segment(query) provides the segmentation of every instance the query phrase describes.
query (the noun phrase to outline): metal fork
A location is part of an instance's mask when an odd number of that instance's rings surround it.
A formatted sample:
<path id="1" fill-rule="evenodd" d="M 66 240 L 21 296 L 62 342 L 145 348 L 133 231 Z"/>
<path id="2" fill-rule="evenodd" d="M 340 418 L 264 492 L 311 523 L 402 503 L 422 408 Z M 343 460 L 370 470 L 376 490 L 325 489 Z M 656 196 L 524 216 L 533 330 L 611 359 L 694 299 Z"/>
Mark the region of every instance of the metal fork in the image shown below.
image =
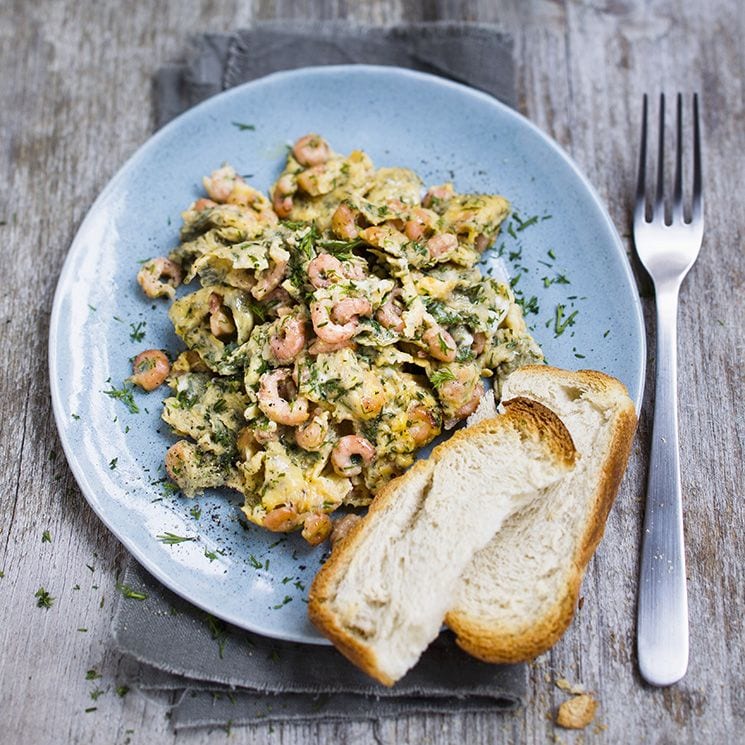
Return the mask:
<path id="1" fill-rule="evenodd" d="M 697 93 L 693 95 L 692 109 L 693 178 L 690 209 L 684 207 L 683 180 L 683 97 L 678 93 L 677 102 L 675 173 L 672 195 L 665 192 L 664 135 L 665 98 L 662 94 L 659 107 L 659 146 L 655 195 L 649 210 L 646 203 L 647 118 L 648 102 L 644 95 L 639 170 L 633 224 L 634 239 L 637 255 L 653 280 L 656 300 L 656 378 L 653 428 L 641 554 L 637 628 L 637 646 L 640 671 L 645 681 L 657 686 L 669 686 L 684 677 L 688 664 L 688 620 L 677 414 L 677 317 L 679 289 L 684 278 L 695 262 L 701 246 L 704 227 L 700 133 Z"/>

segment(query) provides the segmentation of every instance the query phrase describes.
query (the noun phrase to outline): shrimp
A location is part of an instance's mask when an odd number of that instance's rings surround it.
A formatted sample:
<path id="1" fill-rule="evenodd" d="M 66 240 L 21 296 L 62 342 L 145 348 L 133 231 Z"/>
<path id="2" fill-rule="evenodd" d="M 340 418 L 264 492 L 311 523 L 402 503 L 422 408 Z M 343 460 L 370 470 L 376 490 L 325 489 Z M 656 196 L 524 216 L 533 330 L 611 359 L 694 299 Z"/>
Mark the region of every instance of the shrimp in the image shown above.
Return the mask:
<path id="1" fill-rule="evenodd" d="M 270 350 L 275 360 L 281 365 L 292 363 L 304 346 L 306 341 L 305 322 L 299 318 L 285 315 L 280 322 L 278 330 L 269 340 Z"/>
<path id="2" fill-rule="evenodd" d="M 223 340 L 228 338 L 236 333 L 236 327 L 232 318 L 226 307 L 223 304 L 223 297 L 214 292 L 209 295 L 209 303 L 210 319 L 209 323 L 211 333 L 217 338 Z"/>
<path id="3" fill-rule="evenodd" d="M 470 399 L 456 410 L 452 418 L 446 420 L 445 425 L 446 429 L 450 428 L 459 421 L 471 415 L 476 409 L 484 393 L 484 384 L 480 380 L 475 387 L 472 395 Z"/>
<path id="4" fill-rule="evenodd" d="M 417 447 L 420 447 L 430 441 L 440 432 L 436 421 L 431 411 L 422 405 L 417 405 L 408 412 L 407 418 L 408 432 Z"/>
<path id="5" fill-rule="evenodd" d="M 425 233 L 432 230 L 437 216 L 436 214 L 421 208 L 414 208 L 406 221 L 404 225 L 404 231 L 407 237 L 411 240 L 416 241 L 423 237 Z"/>
<path id="6" fill-rule="evenodd" d="M 172 445 L 167 451 L 165 457 L 165 465 L 166 471 L 170 479 L 180 486 L 179 477 L 185 474 L 185 470 L 188 466 L 189 460 L 193 455 L 195 448 L 193 444 L 185 440 L 180 440 Z"/>
<path id="7" fill-rule="evenodd" d="M 285 174 L 276 182 L 272 195 L 272 206 L 277 215 L 281 218 L 285 218 L 289 216 L 293 208 L 293 196 L 297 189 L 297 185 L 294 176 L 290 174 Z"/>
<path id="8" fill-rule="evenodd" d="M 451 334 L 443 328 L 439 326 L 433 326 L 423 333 L 422 339 L 427 346 L 431 356 L 438 360 L 446 362 L 451 362 L 455 360 L 457 349 L 455 342 Z"/>
<path id="9" fill-rule="evenodd" d="M 333 322 L 331 316 L 332 310 L 336 306 L 331 306 L 328 302 L 314 301 L 311 305 L 311 318 L 316 335 L 323 341 L 331 345 L 336 345 L 351 339 L 355 334 L 359 326 L 358 319 L 355 315 L 349 316 L 345 322 Z"/>
<path id="10" fill-rule="evenodd" d="M 320 165 L 326 163 L 331 156 L 331 150 L 328 144 L 320 135 L 314 134 L 308 134 L 297 140 L 292 149 L 292 153 L 296 160 L 303 166 L 310 167 Z"/>
<path id="11" fill-rule="evenodd" d="M 375 447 L 364 437 L 357 435 L 346 435 L 337 442 L 331 454 L 330 460 L 335 471 L 340 475 L 349 477 L 359 475 L 362 470 L 362 463 L 369 464 L 375 456 L 376 452 Z"/>
<path id="12" fill-rule="evenodd" d="M 262 303 L 269 316 L 273 315 L 282 316 L 292 311 L 293 307 L 295 306 L 295 302 L 287 291 L 283 287 L 279 286 L 273 290 L 262 298 Z"/>
<path id="13" fill-rule="evenodd" d="M 436 208 L 440 206 L 445 202 L 449 201 L 454 195 L 453 185 L 450 183 L 446 183 L 441 185 L 430 187 L 421 202 L 422 206 L 426 208 Z"/>
<path id="14" fill-rule="evenodd" d="M 298 426 L 295 432 L 295 438 L 296 444 L 304 450 L 311 452 L 316 452 L 321 449 L 329 432 L 328 413 L 317 410 L 310 420 Z"/>
<path id="15" fill-rule="evenodd" d="M 320 354 L 327 354 L 347 348 L 356 349 L 356 344 L 348 338 L 336 343 L 330 343 L 318 338 L 311 343 L 308 349 L 308 353 L 312 356 L 316 356 Z"/>
<path id="16" fill-rule="evenodd" d="M 369 300 L 365 298 L 346 298 L 337 302 L 331 309 L 331 317 L 334 322 L 340 324 L 346 324 L 361 315 L 368 316 L 372 314 L 372 306 Z"/>
<path id="17" fill-rule="evenodd" d="M 133 374 L 130 378 L 131 382 L 139 386 L 144 390 L 150 392 L 162 384 L 168 376 L 170 371 L 170 364 L 165 354 L 161 350 L 152 349 L 141 352 L 137 355 L 133 362 Z"/>
<path id="18" fill-rule="evenodd" d="M 443 233 L 431 237 L 426 243 L 427 249 L 433 259 L 440 259 L 458 248 L 458 241 L 455 235 L 448 233 Z"/>
<path id="19" fill-rule="evenodd" d="M 291 377 L 291 371 L 286 368 L 281 368 L 263 374 L 259 380 L 258 403 L 259 409 L 271 420 L 280 424 L 295 426 L 304 422 L 309 418 L 308 407 L 308 400 L 300 396 L 291 402 L 281 396 L 278 385 L 288 383 Z"/>
<path id="20" fill-rule="evenodd" d="M 345 202 L 341 202 L 333 214 L 331 220 L 331 230 L 337 237 L 346 240 L 353 240 L 359 235 L 359 228 L 356 221 L 359 213 L 357 213 Z"/>
<path id="21" fill-rule="evenodd" d="M 403 295 L 401 289 L 395 289 L 389 296 L 385 303 L 376 311 L 376 319 L 386 328 L 391 329 L 399 333 L 403 332 L 405 325 L 402 316 L 402 309 L 395 301 Z"/>
<path id="22" fill-rule="evenodd" d="M 333 523 L 327 514 L 323 513 L 313 513 L 305 518 L 301 535 L 309 544 L 314 546 L 318 545 L 328 538 L 332 531 Z"/>
<path id="23" fill-rule="evenodd" d="M 486 343 L 487 338 L 485 332 L 478 331 L 473 334 L 473 341 L 471 345 L 471 350 L 474 356 L 478 356 L 484 351 Z"/>
<path id="24" fill-rule="evenodd" d="M 266 514 L 263 519 L 262 525 L 269 530 L 275 532 L 287 532 L 292 530 L 302 524 L 303 519 L 298 513 L 294 506 L 281 506 L 273 509 Z"/>
<path id="25" fill-rule="evenodd" d="M 437 392 L 441 403 L 450 416 L 445 423 L 445 428 L 449 429 L 458 421 L 474 412 L 484 392 L 483 382 L 479 378 L 479 371 L 478 366 L 470 365 L 453 365 L 448 368 L 454 377 L 440 385 Z"/>
<path id="26" fill-rule="evenodd" d="M 321 253 L 309 263 L 307 271 L 310 283 L 317 289 L 324 288 L 340 280 L 344 277 L 344 269 L 341 261 L 335 257 L 327 253 Z"/>
<path id="27" fill-rule="evenodd" d="M 262 446 L 270 442 L 278 441 L 280 434 L 278 430 L 278 426 L 276 422 L 269 420 L 264 427 L 264 424 L 254 427 L 251 431 L 253 438 L 258 444 Z"/>
<path id="28" fill-rule="evenodd" d="M 218 206 L 217 202 L 210 199 L 204 198 L 200 198 L 194 202 L 190 209 L 196 211 L 201 211 L 212 208 Z"/>
<path id="29" fill-rule="evenodd" d="M 257 282 L 251 290 L 251 294 L 258 300 L 261 300 L 280 285 L 286 275 L 288 264 L 288 260 L 275 260 L 272 267 L 262 272 L 261 273 Z"/>
<path id="30" fill-rule="evenodd" d="M 335 521 L 334 520 L 332 531 L 330 537 L 330 541 L 333 548 L 343 539 L 348 535 L 354 526 L 356 524 L 361 520 L 361 516 L 351 513 Z"/>
<path id="31" fill-rule="evenodd" d="M 137 275 L 137 281 L 148 298 L 165 297 L 173 298 L 175 294 L 175 288 L 179 286 L 182 280 L 182 272 L 179 265 L 165 257 L 159 257 L 145 262 Z"/>
<path id="32" fill-rule="evenodd" d="M 205 176 L 203 179 L 203 185 L 210 198 L 216 202 L 223 203 L 227 202 L 228 198 L 235 187 L 236 183 L 243 180 L 231 165 L 225 165 L 212 173 L 209 177 Z"/>
<path id="33" fill-rule="evenodd" d="M 386 391 L 378 376 L 373 373 L 366 373 L 361 383 L 345 393 L 344 400 L 346 405 L 356 418 L 363 420 L 370 420 L 378 415 L 387 401 Z"/>

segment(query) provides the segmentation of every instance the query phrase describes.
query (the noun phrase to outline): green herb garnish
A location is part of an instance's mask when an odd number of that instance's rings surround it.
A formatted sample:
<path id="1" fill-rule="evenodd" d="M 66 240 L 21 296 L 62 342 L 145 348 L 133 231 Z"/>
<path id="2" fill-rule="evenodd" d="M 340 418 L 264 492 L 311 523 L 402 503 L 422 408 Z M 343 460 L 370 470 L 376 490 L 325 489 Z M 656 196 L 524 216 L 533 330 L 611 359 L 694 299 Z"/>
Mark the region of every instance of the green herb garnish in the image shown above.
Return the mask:
<path id="1" fill-rule="evenodd" d="M 139 408 L 134 400 L 132 387 L 128 386 L 124 384 L 121 389 L 117 389 L 113 388 L 107 391 L 103 391 L 103 393 L 111 398 L 122 401 L 129 411 L 134 414 L 139 413 Z"/>
<path id="2" fill-rule="evenodd" d="M 286 595 L 281 602 L 277 604 L 272 607 L 274 610 L 282 608 L 282 607 L 292 601 L 292 597 L 288 595 Z"/>
<path id="3" fill-rule="evenodd" d="M 55 598 L 50 595 L 44 588 L 45 587 L 41 587 L 36 591 L 35 596 L 37 599 L 37 607 L 44 608 L 49 608 L 53 605 Z"/>
<path id="4" fill-rule="evenodd" d="M 134 342 L 141 342 L 144 338 L 145 334 L 144 329 L 146 325 L 146 321 L 142 321 L 137 323 L 129 323 L 131 330 L 130 335 L 130 339 Z"/>
<path id="5" fill-rule="evenodd" d="M 148 595 L 145 593 L 135 590 L 131 587 L 125 584 L 117 583 L 116 588 L 125 598 L 138 600 L 143 601 L 147 599 Z"/>
<path id="6" fill-rule="evenodd" d="M 163 543 L 167 545 L 173 545 L 185 542 L 194 541 L 198 539 L 195 537 L 183 537 L 169 532 L 165 532 L 165 533 L 157 535 L 156 538 Z"/>
<path id="7" fill-rule="evenodd" d="M 568 326 L 573 326 L 578 312 L 577 310 L 573 311 L 568 317 L 564 318 L 565 306 L 562 304 L 557 304 L 555 311 L 554 326 L 555 336 L 561 336 Z"/>
<path id="8" fill-rule="evenodd" d="M 436 388 L 438 388 L 446 382 L 455 380 L 455 374 L 448 368 L 443 367 L 436 370 L 430 375 L 430 383 Z"/>

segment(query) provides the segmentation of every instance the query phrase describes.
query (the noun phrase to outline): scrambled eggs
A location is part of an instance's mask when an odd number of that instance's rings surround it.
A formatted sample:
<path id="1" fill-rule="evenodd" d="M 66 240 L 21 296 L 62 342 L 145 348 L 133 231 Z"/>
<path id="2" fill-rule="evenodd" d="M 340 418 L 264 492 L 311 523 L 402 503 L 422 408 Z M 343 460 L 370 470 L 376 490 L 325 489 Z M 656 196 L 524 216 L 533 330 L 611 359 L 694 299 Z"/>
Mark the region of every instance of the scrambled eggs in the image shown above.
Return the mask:
<path id="1" fill-rule="evenodd" d="M 183 213 L 182 243 L 167 257 L 150 260 L 137 276 L 146 295 L 174 297 L 178 284 L 198 279 L 202 288 L 173 301 L 169 315 L 186 348 L 166 374 L 173 394 L 165 400 L 162 417 L 181 439 L 166 454 L 167 473 L 188 497 L 208 487 L 227 486 L 245 494 L 244 514 L 253 522 L 275 531 L 299 530 L 311 544 L 322 542 L 332 530 L 329 514 L 342 505 L 366 505 L 383 485 L 411 465 L 417 450 L 472 413 L 484 391 L 483 378 L 493 376 L 496 387 L 512 368 L 542 359 L 508 284 L 481 275 L 476 265 L 509 212 L 509 204 L 501 195 L 456 194 L 449 183 L 425 189 L 416 173 L 404 168 L 377 168 L 362 150 L 340 156 L 319 135 L 306 135 L 289 151 L 285 168 L 267 198 L 226 165 L 203 180 L 208 197 L 199 199 Z M 143 379 L 159 374 L 163 363 L 142 353 L 136 373 Z"/>

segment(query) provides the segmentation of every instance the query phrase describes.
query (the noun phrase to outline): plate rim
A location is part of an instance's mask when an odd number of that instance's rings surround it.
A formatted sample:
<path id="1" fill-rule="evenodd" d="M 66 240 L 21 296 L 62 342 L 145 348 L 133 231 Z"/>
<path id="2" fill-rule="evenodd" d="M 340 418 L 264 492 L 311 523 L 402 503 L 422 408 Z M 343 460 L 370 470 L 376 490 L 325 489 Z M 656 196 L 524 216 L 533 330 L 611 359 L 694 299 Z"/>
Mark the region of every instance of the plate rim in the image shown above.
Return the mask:
<path id="1" fill-rule="evenodd" d="M 62 303 L 72 274 L 76 247 L 94 219 L 99 208 L 150 149 L 154 148 L 186 119 L 198 117 L 218 100 L 222 101 L 282 80 L 310 76 L 334 76 L 354 74 L 389 76 L 393 78 L 404 78 L 446 88 L 496 108 L 523 128 L 528 128 L 556 153 L 583 186 L 597 207 L 617 253 L 620 257 L 622 270 L 630 287 L 638 286 L 621 238 L 604 202 L 592 184 L 561 145 L 522 114 L 491 95 L 463 84 L 432 74 L 395 66 L 356 64 L 341 65 L 315 66 L 278 71 L 220 92 L 183 112 L 152 134 L 136 148 L 110 178 L 88 209 L 69 246 L 57 280 L 51 310 L 47 345 L 49 382 L 53 414 L 58 435 L 68 465 L 87 503 L 106 527 L 148 573 L 169 589 L 193 605 L 239 628 L 274 639 L 318 646 L 331 644 L 326 638 L 310 639 L 306 636 L 283 632 L 207 606 L 191 598 L 187 588 L 161 568 L 158 562 L 150 558 L 125 531 L 120 531 L 109 521 L 106 512 L 64 432 L 65 414 L 58 382 L 59 364 L 56 353 L 59 342 Z M 637 390 L 635 405 L 638 416 L 643 401 L 647 356 L 646 330 L 640 299 L 637 292 L 633 295 L 632 316 L 637 333 L 637 353 L 640 361 L 635 382 Z"/>

